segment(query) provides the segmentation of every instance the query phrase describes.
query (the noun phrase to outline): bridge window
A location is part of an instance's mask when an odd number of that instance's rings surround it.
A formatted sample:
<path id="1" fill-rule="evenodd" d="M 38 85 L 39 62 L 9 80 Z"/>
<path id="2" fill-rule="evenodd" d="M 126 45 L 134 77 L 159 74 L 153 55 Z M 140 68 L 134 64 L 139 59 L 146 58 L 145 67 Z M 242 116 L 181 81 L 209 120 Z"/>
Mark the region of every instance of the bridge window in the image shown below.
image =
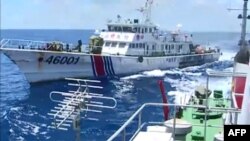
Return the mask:
<path id="1" fill-rule="evenodd" d="M 124 27 L 126 26 L 122 27 L 123 32 L 132 32 L 132 27 Z"/>
<path id="2" fill-rule="evenodd" d="M 145 28 L 145 33 L 149 32 L 148 31 L 148 28 Z"/>
<path id="3" fill-rule="evenodd" d="M 119 48 L 124 48 L 126 45 L 126 43 L 120 43 L 119 46 Z"/>
<path id="4" fill-rule="evenodd" d="M 171 47 L 172 51 L 174 49 L 174 45 L 172 43 Z"/>
<path id="5" fill-rule="evenodd" d="M 149 33 L 152 33 L 152 28 L 149 28 Z"/>
<path id="6" fill-rule="evenodd" d="M 108 31 L 114 31 L 115 30 L 114 26 L 108 26 Z"/>
<path id="7" fill-rule="evenodd" d="M 129 46 L 129 48 L 134 48 L 134 44 L 132 43 L 130 43 Z"/>
<path id="8" fill-rule="evenodd" d="M 118 26 L 108 26 L 108 31 L 116 31 L 120 32 L 124 30 L 124 29 L 122 28 L 124 27 Z M 128 31 L 130 30 L 129 27 L 125 27 L 127 28 L 125 30 Z M 131 27 L 130 26 L 130 28 L 131 28 Z"/>
<path id="9" fill-rule="evenodd" d="M 117 42 L 112 42 L 111 47 L 116 47 L 117 46 Z"/>
<path id="10" fill-rule="evenodd" d="M 133 42 L 132 47 L 133 48 L 135 48 L 135 44 Z"/>
<path id="11" fill-rule="evenodd" d="M 161 48 L 161 50 L 164 50 L 164 45 L 162 43 Z"/>
<path id="12" fill-rule="evenodd" d="M 137 27 L 134 27 L 133 31 L 136 32 L 138 31 Z"/>
<path id="13" fill-rule="evenodd" d="M 165 50 L 168 50 L 168 45 L 165 45 Z"/>
<path id="14" fill-rule="evenodd" d="M 109 47 L 111 44 L 111 42 L 106 42 L 105 45 L 107 47 Z"/>
<path id="15" fill-rule="evenodd" d="M 117 29 L 117 31 L 121 32 L 122 31 L 122 27 L 118 26 Z"/>
<path id="16" fill-rule="evenodd" d="M 182 45 L 179 45 L 179 49 L 181 50 L 182 49 Z"/>
<path id="17" fill-rule="evenodd" d="M 142 48 L 143 46 L 141 42 L 139 45 L 139 48 Z"/>

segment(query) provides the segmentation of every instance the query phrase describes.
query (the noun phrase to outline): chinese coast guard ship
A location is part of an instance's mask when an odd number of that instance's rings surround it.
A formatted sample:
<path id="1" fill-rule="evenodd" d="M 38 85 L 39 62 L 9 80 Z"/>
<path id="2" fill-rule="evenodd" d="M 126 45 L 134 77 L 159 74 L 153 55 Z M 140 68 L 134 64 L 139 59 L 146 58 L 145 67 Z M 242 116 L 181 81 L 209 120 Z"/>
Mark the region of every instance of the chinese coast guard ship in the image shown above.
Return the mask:
<path id="1" fill-rule="evenodd" d="M 218 60 L 221 54 L 219 48 L 206 47 L 199 45 L 195 45 L 192 40 L 192 35 L 185 34 L 180 31 L 180 26 L 177 26 L 176 30 L 169 32 L 162 32 L 151 20 L 151 12 L 153 1 L 151 0 L 147 0 L 145 4 L 146 5 L 138 10 L 144 14 L 142 21 L 137 19 L 131 20 L 122 20 L 120 16 L 117 17 L 117 21 L 113 21 L 108 22 L 106 30 L 102 30 L 97 36 L 91 37 L 89 45 L 83 45 L 80 39 L 75 47 L 74 45 L 61 42 L 52 42 L 36 41 L 9 39 L 3 39 L 1 42 L 1 51 L 15 63 L 25 75 L 29 82 L 34 82 L 61 79 L 68 77 L 103 77 L 120 75 L 136 73 L 141 71 L 145 71 L 157 69 L 163 69 L 192 66 L 212 62 Z"/>

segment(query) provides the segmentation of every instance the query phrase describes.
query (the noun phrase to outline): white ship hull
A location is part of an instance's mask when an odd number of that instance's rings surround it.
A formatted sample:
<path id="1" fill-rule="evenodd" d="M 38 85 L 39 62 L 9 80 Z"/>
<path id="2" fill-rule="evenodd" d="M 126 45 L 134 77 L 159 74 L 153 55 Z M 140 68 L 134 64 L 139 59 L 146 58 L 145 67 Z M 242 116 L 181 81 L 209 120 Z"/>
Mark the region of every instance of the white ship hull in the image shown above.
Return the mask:
<path id="1" fill-rule="evenodd" d="M 35 82 L 62 79 L 66 77 L 106 77 L 119 75 L 136 73 L 142 71 L 158 69 L 179 68 L 184 67 L 198 65 L 211 62 L 218 60 L 220 53 L 196 54 L 190 55 L 155 57 L 143 57 L 142 61 L 140 62 L 138 57 L 127 56 L 109 55 L 97 55 L 82 53 L 47 51 L 41 50 L 9 49 L 11 48 L 6 49 L 2 48 L 2 52 L 10 58 L 20 69 L 20 70 L 26 77 L 29 82 Z"/>

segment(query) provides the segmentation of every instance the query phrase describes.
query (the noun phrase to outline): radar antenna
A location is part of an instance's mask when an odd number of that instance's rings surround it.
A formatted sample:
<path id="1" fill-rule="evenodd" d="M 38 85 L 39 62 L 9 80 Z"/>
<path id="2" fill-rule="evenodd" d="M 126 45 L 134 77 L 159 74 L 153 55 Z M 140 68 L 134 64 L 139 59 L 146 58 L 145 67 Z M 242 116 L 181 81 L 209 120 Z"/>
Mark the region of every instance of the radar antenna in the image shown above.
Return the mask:
<path id="1" fill-rule="evenodd" d="M 70 90 L 67 92 L 56 91 L 52 91 L 50 94 L 50 98 L 53 102 L 57 102 L 58 103 L 51 111 L 51 112 L 47 114 L 52 117 L 53 123 L 52 121 L 52 126 L 49 127 L 55 129 L 63 130 L 67 131 L 71 124 L 69 123 L 73 123 L 73 127 L 76 132 L 76 141 L 80 141 L 80 119 L 83 118 L 85 119 L 97 121 L 99 119 L 95 118 L 87 117 L 87 113 L 90 112 L 99 113 L 103 112 L 99 109 L 112 109 L 116 107 L 117 102 L 114 98 L 110 97 L 106 97 L 101 94 L 95 93 L 90 92 L 90 89 L 102 89 L 103 87 L 95 85 L 91 85 L 87 83 L 100 83 L 100 81 L 93 80 L 79 79 L 69 78 L 65 78 L 66 80 L 71 81 L 73 81 L 68 83 L 68 86 L 75 87 L 78 89 L 74 90 Z M 64 97 L 64 99 L 55 99 L 52 97 L 56 97 L 59 96 Z M 111 103 L 111 105 L 105 105 L 104 102 Z M 81 117 L 81 113 L 83 113 L 84 111 L 84 115 L 85 116 Z"/>

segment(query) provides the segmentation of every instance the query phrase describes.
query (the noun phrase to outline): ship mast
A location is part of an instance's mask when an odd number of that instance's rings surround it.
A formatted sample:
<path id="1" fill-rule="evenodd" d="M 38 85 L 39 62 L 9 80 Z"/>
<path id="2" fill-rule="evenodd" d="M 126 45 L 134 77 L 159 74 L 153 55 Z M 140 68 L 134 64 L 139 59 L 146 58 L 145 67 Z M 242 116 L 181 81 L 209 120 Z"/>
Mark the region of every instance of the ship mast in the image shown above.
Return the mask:
<path id="1" fill-rule="evenodd" d="M 248 19 L 247 13 L 247 9 L 248 11 L 247 6 L 248 0 L 244 0 L 243 11 L 243 15 L 241 15 L 243 16 L 239 15 L 239 18 L 242 18 L 242 27 L 241 31 L 242 29 L 241 33 L 241 37 L 240 41 L 241 49 L 245 49 L 247 48 L 246 33 L 247 17 Z"/>
<path id="2" fill-rule="evenodd" d="M 153 2 L 153 0 L 147 0 L 144 7 L 143 7 L 137 10 L 143 14 L 145 24 L 146 23 L 151 23 L 151 13 Z"/>
<path id="3" fill-rule="evenodd" d="M 243 8 L 243 15 L 241 14 L 237 17 L 240 19 L 242 19 L 241 30 L 241 35 L 240 40 L 238 46 L 239 44 L 240 48 L 236 55 L 234 59 L 234 61 L 239 63 L 248 64 L 249 62 L 249 58 L 250 50 L 248 41 L 246 41 L 246 32 L 247 20 L 250 19 L 250 15 L 247 15 L 247 10 L 248 12 L 247 6 L 248 0 L 242 0 L 244 1 Z M 240 10 L 238 9 L 228 9 L 231 10 Z"/>

